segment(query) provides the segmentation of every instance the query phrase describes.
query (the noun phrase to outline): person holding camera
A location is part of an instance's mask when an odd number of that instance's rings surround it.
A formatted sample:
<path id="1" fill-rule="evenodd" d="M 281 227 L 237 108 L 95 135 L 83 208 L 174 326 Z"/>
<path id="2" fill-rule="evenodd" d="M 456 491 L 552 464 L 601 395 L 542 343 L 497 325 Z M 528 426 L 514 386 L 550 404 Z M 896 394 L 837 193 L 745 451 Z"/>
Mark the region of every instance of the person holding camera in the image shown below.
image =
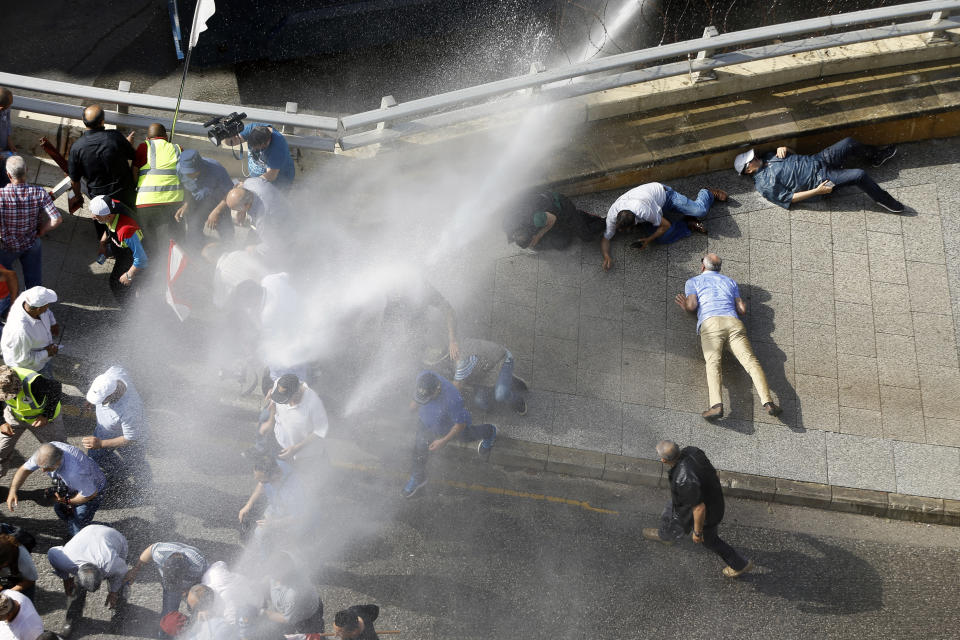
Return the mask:
<path id="1" fill-rule="evenodd" d="M 286 140 L 282 133 L 266 123 L 247 123 L 237 135 L 229 140 L 229 144 L 234 145 L 246 142 L 248 146 L 248 170 L 250 177 L 257 177 L 275 184 L 278 188 L 285 188 L 291 185 L 295 176 L 295 165 Z"/>

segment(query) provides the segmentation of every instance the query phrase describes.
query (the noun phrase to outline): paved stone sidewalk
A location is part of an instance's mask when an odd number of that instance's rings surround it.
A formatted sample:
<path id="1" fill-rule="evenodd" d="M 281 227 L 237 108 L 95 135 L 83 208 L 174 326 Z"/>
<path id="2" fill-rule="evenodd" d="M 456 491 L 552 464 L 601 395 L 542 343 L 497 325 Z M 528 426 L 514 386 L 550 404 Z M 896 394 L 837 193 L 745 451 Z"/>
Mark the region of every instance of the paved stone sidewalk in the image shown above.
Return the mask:
<path id="1" fill-rule="evenodd" d="M 473 247 L 470 270 L 479 276 L 481 294 L 453 299 L 461 314 L 465 334 L 487 336 L 508 346 L 517 358 L 519 372 L 532 382 L 528 416 L 497 416 L 503 434 L 520 440 L 650 459 L 656 442 L 665 437 L 704 448 L 720 469 L 781 478 L 916 495 L 960 499 L 960 373 L 956 338 L 960 313 L 960 153 L 955 139 L 905 145 L 891 162 L 871 174 L 911 209 L 904 217 L 883 212 L 854 192 L 786 210 L 770 206 L 753 191 L 751 180 L 738 178 L 731 170 L 669 183 L 689 196 L 706 184 L 728 190 L 731 202 L 714 206 L 707 220 L 708 234 L 639 253 L 614 240 L 615 268 L 603 273 L 598 245 L 574 246 L 563 252 L 527 253 L 505 245 L 502 234 L 489 234 Z M 736 279 L 747 302 L 750 337 L 784 412 L 777 420 L 766 415 L 754 396 L 748 378 L 731 356 L 724 360 L 724 399 L 728 417 L 713 425 L 698 416 L 707 405 L 705 374 L 694 323 L 672 301 L 707 250 L 724 257 L 723 272 Z M 94 239 L 86 227 L 71 217 L 44 247 L 45 279 L 71 305 L 76 321 L 91 322 L 113 303 L 101 267 L 93 263 Z M 75 356 L 98 353 L 110 336 L 85 331 L 84 342 L 74 341 Z M 582 208 L 602 214 L 619 193 L 601 193 L 579 198 Z M 53 185 L 62 175 L 52 167 L 39 165 L 37 182 Z M 455 292 L 458 284 L 437 279 L 444 293 Z"/>
<path id="2" fill-rule="evenodd" d="M 508 346 L 518 358 L 520 373 L 532 381 L 529 415 L 503 417 L 501 431 L 521 440 L 651 459 L 656 441 L 665 437 L 704 448 L 720 469 L 797 480 L 933 497 L 960 498 L 960 374 L 956 342 L 960 282 L 956 260 L 960 245 L 960 156 L 955 139 L 904 145 L 894 159 L 870 173 L 909 208 L 904 216 L 887 213 L 857 192 L 842 191 L 825 200 L 785 210 L 771 205 L 753 191 L 753 182 L 729 170 L 669 183 L 690 196 L 701 186 L 721 187 L 731 193 L 730 203 L 715 205 L 706 222 L 710 234 L 640 252 L 614 240 L 615 268 L 604 274 L 598 245 L 573 246 L 568 251 L 533 254 L 492 241 L 487 251 L 500 251 L 487 297 L 470 310 L 477 330 Z M 724 402 L 728 417 L 712 425 L 698 415 L 708 406 L 705 373 L 694 321 L 672 302 L 687 278 L 699 272 L 699 258 L 709 250 L 723 257 L 723 272 L 738 281 L 749 309 L 747 323 L 753 345 L 784 411 L 778 419 L 766 415 L 752 391 L 749 379 L 729 353 L 724 362 Z M 619 193 L 607 192 L 578 198 L 583 209 L 602 215 Z"/>

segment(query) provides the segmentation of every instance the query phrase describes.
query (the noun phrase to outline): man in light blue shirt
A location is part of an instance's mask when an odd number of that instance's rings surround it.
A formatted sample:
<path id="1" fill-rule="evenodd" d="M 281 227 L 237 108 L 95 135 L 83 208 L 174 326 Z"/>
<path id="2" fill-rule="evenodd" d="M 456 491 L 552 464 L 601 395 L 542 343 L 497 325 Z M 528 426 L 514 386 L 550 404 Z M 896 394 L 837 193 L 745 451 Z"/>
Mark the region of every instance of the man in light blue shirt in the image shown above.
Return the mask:
<path id="1" fill-rule="evenodd" d="M 92 436 L 85 436 L 81 443 L 109 478 L 114 479 L 121 473 L 133 475 L 142 471 L 148 476 L 144 454 L 147 432 L 143 403 L 127 372 L 121 366 L 111 366 L 108 370 L 94 379 L 85 399 L 96 407 L 97 425 Z"/>
<path id="2" fill-rule="evenodd" d="M 59 518 L 65 521 L 71 538 L 92 521 L 101 501 L 107 482 L 103 472 L 95 462 L 76 447 L 62 442 L 50 442 L 42 445 L 17 471 L 10 485 L 7 501 L 8 508 L 13 511 L 18 503 L 18 490 L 33 472 L 39 469 L 65 487 L 56 487 L 54 511 Z"/>
<path id="3" fill-rule="evenodd" d="M 739 316 L 746 315 L 746 306 L 741 297 L 738 285 L 733 279 L 720 274 L 721 258 L 713 253 L 706 255 L 701 262 L 701 274 L 686 281 L 685 292 L 676 294 L 675 302 L 688 313 L 696 312 L 698 317 L 697 328 L 706 365 L 706 369 L 710 408 L 701 414 L 707 420 L 723 417 L 721 362 L 724 346 L 728 344 L 734 355 L 750 376 L 762 403 L 768 414 L 775 416 L 782 411 L 773 401 L 764 372 L 751 347 L 744 325 Z"/>

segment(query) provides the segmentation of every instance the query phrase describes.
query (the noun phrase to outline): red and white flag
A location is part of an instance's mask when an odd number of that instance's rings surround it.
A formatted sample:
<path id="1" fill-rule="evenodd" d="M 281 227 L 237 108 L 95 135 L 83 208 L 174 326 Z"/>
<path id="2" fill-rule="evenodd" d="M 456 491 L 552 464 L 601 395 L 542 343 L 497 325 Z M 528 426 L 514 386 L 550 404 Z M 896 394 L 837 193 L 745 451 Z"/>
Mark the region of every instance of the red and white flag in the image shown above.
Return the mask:
<path id="1" fill-rule="evenodd" d="M 173 309 L 180 320 L 183 321 L 189 316 L 191 310 L 190 306 L 176 298 L 174 294 L 174 284 L 185 268 L 187 263 L 187 256 L 172 239 L 169 246 L 165 298 L 167 302 Z"/>

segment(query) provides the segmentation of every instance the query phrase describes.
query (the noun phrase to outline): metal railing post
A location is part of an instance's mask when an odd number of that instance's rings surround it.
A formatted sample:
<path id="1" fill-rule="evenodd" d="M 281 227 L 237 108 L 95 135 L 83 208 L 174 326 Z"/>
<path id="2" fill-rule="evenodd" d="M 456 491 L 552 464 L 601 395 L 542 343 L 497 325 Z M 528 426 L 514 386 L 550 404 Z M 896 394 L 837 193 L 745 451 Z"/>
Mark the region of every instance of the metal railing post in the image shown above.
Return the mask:
<path id="1" fill-rule="evenodd" d="M 125 93 L 129 93 L 131 88 L 131 83 L 128 81 L 124 81 L 120 80 L 118 84 L 118 92 Z M 117 103 L 117 113 L 128 114 L 129 112 L 129 107 L 127 104 Z"/>
<path id="2" fill-rule="evenodd" d="M 286 102 L 285 113 L 290 114 L 294 114 L 298 113 L 298 102 Z M 281 126 L 281 132 L 285 134 L 287 133 L 294 134 L 296 129 L 291 124 L 288 130 L 288 125 L 285 124 Z"/>
<path id="3" fill-rule="evenodd" d="M 396 106 L 398 103 L 392 95 L 388 95 L 381 98 L 380 109 L 386 109 Z M 386 122 L 382 121 L 377 123 L 377 130 L 381 131 L 385 129 L 389 129 L 390 127 Z"/>
<path id="4" fill-rule="evenodd" d="M 542 62 L 537 61 L 531 63 L 529 69 L 529 74 L 530 76 L 545 72 L 545 67 Z M 521 92 L 526 95 L 532 95 L 540 92 L 542 87 L 538 85 Z"/>
<path id="5" fill-rule="evenodd" d="M 951 41 L 945 30 L 940 30 L 938 31 L 933 31 L 924 37 L 924 39 L 927 45 Z M 935 26 L 950 16 L 951 12 L 949 11 L 937 11 L 932 14 L 930 22 L 931 26 Z"/>
<path id="6" fill-rule="evenodd" d="M 706 71 L 691 71 L 691 82 L 695 84 L 699 82 L 708 81 L 717 79 L 716 73 L 711 69 Z M 708 60 L 714 53 L 715 49 L 706 49 L 698 51 L 695 60 L 698 62 Z M 704 39 L 717 37 L 719 34 L 718 30 L 713 26 L 706 26 L 702 36 Z"/>

